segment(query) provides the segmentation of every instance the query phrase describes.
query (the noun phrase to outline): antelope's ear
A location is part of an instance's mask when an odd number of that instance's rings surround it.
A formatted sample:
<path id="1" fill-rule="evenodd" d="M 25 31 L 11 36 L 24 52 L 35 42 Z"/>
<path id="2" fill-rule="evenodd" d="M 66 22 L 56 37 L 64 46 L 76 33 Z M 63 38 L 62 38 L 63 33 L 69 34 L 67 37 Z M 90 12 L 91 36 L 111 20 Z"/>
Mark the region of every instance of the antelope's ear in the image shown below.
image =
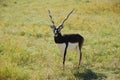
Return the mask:
<path id="1" fill-rule="evenodd" d="M 49 26 L 52 28 L 50 29 L 55 29 L 55 26 L 53 25 Z"/>
<path id="2" fill-rule="evenodd" d="M 59 32 L 64 26 L 62 25 L 61 25 L 58 27 Z"/>

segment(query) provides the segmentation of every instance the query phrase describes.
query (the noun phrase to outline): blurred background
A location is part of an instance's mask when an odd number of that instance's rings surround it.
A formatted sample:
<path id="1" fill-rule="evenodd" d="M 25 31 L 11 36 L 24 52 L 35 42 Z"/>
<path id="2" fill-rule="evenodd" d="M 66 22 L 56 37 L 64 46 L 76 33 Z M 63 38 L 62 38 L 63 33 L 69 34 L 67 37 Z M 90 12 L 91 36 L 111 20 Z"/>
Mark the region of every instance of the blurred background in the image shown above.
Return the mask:
<path id="1" fill-rule="evenodd" d="M 120 57 L 120 19 L 120 0 L 0 0 L 0 80 L 119 80 L 120 78 L 120 63 L 119 65 Z M 64 29 L 62 31 L 63 34 L 72 33 L 78 33 L 82 35 L 85 39 L 82 51 L 83 55 L 82 65 L 78 69 L 77 67 L 79 55 L 74 51 L 68 51 L 67 56 L 65 71 L 62 70 L 62 59 L 61 54 L 57 47 L 57 46 L 54 42 L 52 30 L 50 28 L 51 23 L 48 14 L 49 9 L 57 27 L 65 17 L 73 8 L 74 11 L 67 20 L 64 25 Z"/>

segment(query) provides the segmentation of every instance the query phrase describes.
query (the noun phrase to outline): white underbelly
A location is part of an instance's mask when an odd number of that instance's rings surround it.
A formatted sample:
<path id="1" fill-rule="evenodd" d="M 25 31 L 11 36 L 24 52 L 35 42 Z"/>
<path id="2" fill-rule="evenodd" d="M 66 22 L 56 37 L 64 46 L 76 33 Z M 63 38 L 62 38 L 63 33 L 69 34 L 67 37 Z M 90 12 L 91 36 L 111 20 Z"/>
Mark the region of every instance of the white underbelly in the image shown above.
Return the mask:
<path id="1" fill-rule="evenodd" d="M 78 43 L 68 43 L 68 46 L 67 51 L 69 49 L 70 50 L 74 49 L 78 47 Z M 59 49 L 61 50 L 59 51 L 64 51 L 65 50 L 66 44 L 64 43 L 60 44 L 57 44 Z"/>

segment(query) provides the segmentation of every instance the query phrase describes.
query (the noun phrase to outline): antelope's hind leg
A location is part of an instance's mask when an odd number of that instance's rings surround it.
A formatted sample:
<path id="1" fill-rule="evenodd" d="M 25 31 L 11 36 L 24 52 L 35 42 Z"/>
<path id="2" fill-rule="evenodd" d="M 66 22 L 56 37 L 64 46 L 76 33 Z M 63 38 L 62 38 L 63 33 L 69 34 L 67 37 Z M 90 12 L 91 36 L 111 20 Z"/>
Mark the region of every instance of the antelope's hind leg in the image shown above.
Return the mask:
<path id="1" fill-rule="evenodd" d="M 79 49 L 78 47 L 79 53 L 79 66 L 80 66 L 82 58 L 82 51 L 81 53 L 82 44 L 79 43 L 78 45 Z"/>

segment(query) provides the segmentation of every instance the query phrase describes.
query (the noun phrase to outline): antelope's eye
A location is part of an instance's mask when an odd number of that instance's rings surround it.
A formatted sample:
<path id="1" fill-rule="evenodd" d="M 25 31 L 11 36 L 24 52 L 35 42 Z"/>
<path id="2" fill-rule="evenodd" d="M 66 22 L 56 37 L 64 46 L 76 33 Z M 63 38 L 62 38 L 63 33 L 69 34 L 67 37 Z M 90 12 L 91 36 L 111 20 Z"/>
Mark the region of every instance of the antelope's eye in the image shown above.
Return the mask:
<path id="1" fill-rule="evenodd" d="M 54 33 L 57 33 L 59 31 L 55 30 Z"/>

